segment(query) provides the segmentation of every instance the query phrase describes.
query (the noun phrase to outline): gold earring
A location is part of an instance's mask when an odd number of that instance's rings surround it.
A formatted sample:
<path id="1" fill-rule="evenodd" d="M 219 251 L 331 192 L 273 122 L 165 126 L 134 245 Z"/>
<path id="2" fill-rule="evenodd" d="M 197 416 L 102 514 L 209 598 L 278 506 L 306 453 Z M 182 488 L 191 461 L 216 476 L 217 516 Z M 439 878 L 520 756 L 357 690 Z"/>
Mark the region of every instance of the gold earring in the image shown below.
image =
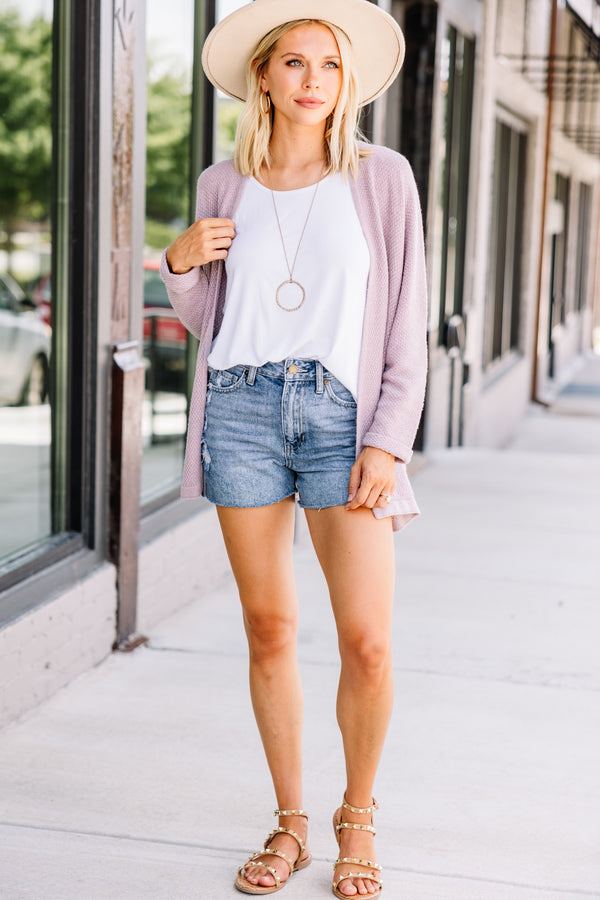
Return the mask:
<path id="1" fill-rule="evenodd" d="M 270 96 L 268 92 L 262 92 L 260 99 L 260 105 L 261 111 L 264 115 L 268 114 L 271 108 L 271 100 Z M 265 110 L 263 103 L 263 98 L 266 97 L 267 101 L 267 107 Z"/>

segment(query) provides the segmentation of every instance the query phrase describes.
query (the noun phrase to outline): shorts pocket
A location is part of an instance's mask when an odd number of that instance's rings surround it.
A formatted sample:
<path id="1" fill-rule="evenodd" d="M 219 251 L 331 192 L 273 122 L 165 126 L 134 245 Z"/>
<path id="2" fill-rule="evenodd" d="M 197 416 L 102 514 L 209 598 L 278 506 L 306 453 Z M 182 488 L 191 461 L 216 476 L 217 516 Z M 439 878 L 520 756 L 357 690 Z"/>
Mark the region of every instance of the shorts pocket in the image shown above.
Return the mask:
<path id="1" fill-rule="evenodd" d="M 345 408 L 356 408 L 357 404 L 350 390 L 345 387 L 341 382 L 329 373 L 327 373 L 324 380 L 325 388 L 328 395 L 336 404 Z"/>
<path id="2" fill-rule="evenodd" d="M 239 365 L 227 370 L 218 370 L 209 368 L 208 386 L 212 390 L 218 393 L 230 393 L 239 389 L 245 382 L 247 374 L 247 369 L 243 366 Z"/>

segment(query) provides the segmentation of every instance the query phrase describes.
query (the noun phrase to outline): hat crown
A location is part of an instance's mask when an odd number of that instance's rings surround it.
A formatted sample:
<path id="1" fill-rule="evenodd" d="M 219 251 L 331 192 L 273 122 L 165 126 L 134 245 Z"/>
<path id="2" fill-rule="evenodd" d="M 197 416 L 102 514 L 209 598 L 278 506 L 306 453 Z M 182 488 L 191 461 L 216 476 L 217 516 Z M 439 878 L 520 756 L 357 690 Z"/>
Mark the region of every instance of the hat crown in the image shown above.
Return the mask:
<path id="1" fill-rule="evenodd" d="M 217 24 L 207 37 L 202 56 L 203 69 L 211 83 L 225 94 L 244 101 L 247 94 L 246 67 L 261 39 L 275 28 L 285 23 L 305 19 L 314 19 L 330 22 L 344 31 L 352 44 L 360 87 L 360 105 L 365 105 L 380 96 L 395 79 L 404 61 L 405 41 L 400 27 L 390 15 L 368 0 L 255 0 L 232 13 Z"/>

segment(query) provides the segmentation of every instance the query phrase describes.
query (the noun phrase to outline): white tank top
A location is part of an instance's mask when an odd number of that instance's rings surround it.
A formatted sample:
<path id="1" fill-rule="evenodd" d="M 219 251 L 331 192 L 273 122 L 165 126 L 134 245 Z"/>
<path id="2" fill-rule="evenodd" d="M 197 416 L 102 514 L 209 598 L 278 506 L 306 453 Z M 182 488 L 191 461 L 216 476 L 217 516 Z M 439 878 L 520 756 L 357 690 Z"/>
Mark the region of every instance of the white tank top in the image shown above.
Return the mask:
<path id="1" fill-rule="evenodd" d="M 357 397 L 359 361 L 370 258 L 349 185 L 338 173 L 320 181 L 292 276 L 305 288 L 306 296 L 301 308 L 292 312 L 282 310 L 276 303 L 277 287 L 289 278 L 271 191 L 252 178 L 248 178 L 235 219 L 236 235 L 226 261 L 227 287 L 222 326 L 213 343 L 208 362 L 212 368 L 226 369 L 238 364 L 260 365 L 292 357 L 318 360 Z M 295 190 L 273 192 L 290 267 L 293 262 L 315 189 L 315 185 Z M 293 296 L 282 292 L 283 305 L 296 306 L 302 292 L 297 289 Z"/>

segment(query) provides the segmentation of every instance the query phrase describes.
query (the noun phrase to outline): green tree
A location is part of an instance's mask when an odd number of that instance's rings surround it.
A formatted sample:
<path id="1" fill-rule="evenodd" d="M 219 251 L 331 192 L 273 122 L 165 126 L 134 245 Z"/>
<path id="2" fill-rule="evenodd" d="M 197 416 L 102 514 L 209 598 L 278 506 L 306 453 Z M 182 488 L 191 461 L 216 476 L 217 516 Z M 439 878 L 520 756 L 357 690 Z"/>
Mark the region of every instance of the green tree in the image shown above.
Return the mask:
<path id="1" fill-rule="evenodd" d="M 39 17 L 25 24 L 16 10 L 0 13 L 0 222 L 5 233 L 5 246 L 9 259 L 9 269 L 14 236 L 18 221 L 26 218 L 38 220 L 49 217 L 51 190 L 52 151 L 52 24 Z"/>
<path id="2" fill-rule="evenodd" d="M 169 222 L 179 217 L 187 221 L 188 211 L 189 148 L 191 119 L 191 94 L 185 76 L 168 73 L 156 78 L 152 78 L 152 67 L 150 67 L 147 94 L 147 145 L 146 168 L 146 217 L 163 222 Z"/>

